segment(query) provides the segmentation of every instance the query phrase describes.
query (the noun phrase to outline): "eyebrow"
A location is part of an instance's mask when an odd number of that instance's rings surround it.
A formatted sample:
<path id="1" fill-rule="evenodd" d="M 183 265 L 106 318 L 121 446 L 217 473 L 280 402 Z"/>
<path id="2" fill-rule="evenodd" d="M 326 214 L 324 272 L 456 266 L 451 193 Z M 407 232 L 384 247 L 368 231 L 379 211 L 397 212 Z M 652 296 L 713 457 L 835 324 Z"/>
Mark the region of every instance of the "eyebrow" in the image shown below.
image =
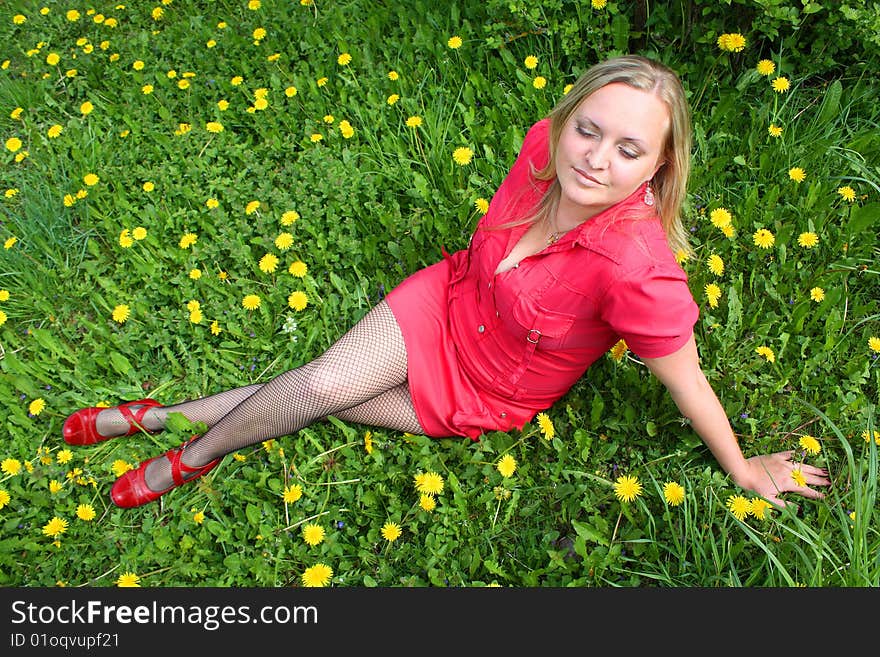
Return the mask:
<path id="1" fill-rule="evenodd" d="M 621 140 L 636 144 L 642 148 L 646 148 L 646 143 L 643 139 L 636 137 L 624 136 Z M 600 131 L 601 131 L 600 126 L 587 116 L 575 116 L 578 122 L 588 123 L 592 127 Z"/>

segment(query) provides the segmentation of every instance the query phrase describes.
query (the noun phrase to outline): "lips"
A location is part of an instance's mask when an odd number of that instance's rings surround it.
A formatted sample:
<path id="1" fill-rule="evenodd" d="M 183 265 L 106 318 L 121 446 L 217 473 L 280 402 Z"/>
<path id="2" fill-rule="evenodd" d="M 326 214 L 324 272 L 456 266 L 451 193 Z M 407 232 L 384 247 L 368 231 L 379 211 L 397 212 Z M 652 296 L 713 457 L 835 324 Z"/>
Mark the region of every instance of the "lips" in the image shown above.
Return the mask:
<path id="1" fill-rule="evenodd" d="M 604 183 L 603 183 L 582 169 L 577 167 L 572 167 L 577 176 L 581 181 L 585 181 L 599 186 L 604 186 Z"/>

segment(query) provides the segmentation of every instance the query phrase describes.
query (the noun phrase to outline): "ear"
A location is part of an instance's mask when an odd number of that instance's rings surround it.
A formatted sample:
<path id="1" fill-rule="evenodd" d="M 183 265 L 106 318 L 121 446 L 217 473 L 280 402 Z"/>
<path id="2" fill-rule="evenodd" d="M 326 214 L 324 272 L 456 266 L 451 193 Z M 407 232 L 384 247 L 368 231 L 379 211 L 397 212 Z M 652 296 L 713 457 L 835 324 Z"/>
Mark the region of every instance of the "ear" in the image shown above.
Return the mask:
<path id="1" fill-rule="evenodd" d="M 651 180 L 657 175 L 658 171 L 662 168 L 667 164 L 667 160 L 662 160 L 657 163 L 657 164 L 655 168 L 652 172 L 650 177 L 649 180 Z"/>

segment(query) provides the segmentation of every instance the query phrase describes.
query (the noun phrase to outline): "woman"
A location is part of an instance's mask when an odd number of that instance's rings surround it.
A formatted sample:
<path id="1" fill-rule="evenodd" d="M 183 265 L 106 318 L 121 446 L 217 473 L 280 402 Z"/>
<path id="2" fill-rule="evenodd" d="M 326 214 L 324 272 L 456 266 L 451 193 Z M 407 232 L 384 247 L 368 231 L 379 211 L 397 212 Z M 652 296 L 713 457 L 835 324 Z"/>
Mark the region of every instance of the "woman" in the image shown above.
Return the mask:
<path id="1" fill-rule="evenodd" d="M 781 493 L 789 491 L 815 499 L 823 495 L 811 487 L 830 485 L 825 470 L 802 464 L 807 486 L 792 481 L 791 451 L 744 458 L 720 402 L 701 371 L 693 332 L 698 310 L 673 252 L 688 245 L 680 217 L 690 163 L 690 121 L 682 84 L 669 68 L 640 56 L 608 59 L 585 72 L 550 114 L 530 128 L 514 165 L 493 198 L 467 248 L 408 277 L 320 357 L 269 381 L 166 407 L 153 400 L 137 400 L 112 409 L 85 408 L 68 417 L 62 430 L 68 444 L 84 445 L 139 431 L 160 431 L 169 412 L 179 412 L 193 422 L 205 422 L 209 430 L 124 474 L 114 484 L 110 496 L 119 507 L 138 507 L 212 470 L 226 453 L 269 439 L 290 434 L 329 415 L 348 421 L 432 436 L 465 436 L 477 440 L 482 432 L 519 428 L 564 395 L 595 360 L 621 338 L 665 386 L 680 410 L 736 484 L 782 506 Z"/>

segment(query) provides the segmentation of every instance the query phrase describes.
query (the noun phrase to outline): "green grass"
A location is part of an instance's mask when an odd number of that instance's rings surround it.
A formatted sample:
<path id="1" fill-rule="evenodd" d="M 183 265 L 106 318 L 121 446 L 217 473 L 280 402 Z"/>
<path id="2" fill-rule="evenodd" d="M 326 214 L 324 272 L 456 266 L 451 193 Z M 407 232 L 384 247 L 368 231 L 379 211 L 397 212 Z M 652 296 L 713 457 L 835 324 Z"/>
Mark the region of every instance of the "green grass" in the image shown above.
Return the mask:
<path id="1" fill-rule="evenodd" d="M 0 397 L 7 430 L 0 451 L 0 584 L 7 586 L 113 586 L 124 571 L 138 574 L 142 586 L 300 586 L 305 569 L 322 562 L 333 569 L 333 586 L 877 586 L 880 582 L 877 477 L 876 411 L 880 366 L 868 339 L 879 336 L 880 119 L 871 57 L 832 68 L 810 68 L 809 45 L 790 32 L 774 40 L 763 22 L 741 54 L 720 53 L 711 35 L 731 29 L 718 13 L 686 44 L 660 9 L 652 29 L 636 35 L 632 6 L 612 3 L 603 10 L 548 2 L 544 13 L 494 2 L 434 3 L 318 2 L 317 7 L 267 0 L 255 11 L 244 2 L 172 1 L 155 21 L 149 3 L 96 2 L 89 6 L 118 22 L 111 28 L 81 7 L 77 22 L 64 17 L 72 5 L 18 0 L 0 7 L 0 138 L 21 140 L 19 151 L 3 147 L 0 187 L 0 289 L 10 293 L 0 304 Z M 732 485 L 655 379 L 630 353 L 618 361 L 606 356 L 549 412 L 556 434 L 548 441 L 535 423 L 518 432 L 488 434 L 479 442 L 429 439 L 330 420 L 228 457 L 210 475 L 145 507 L 123 511 L 109 503 L 114 461 L 135 465 L 183 440 L 188 427 L 65 451 L 60 425 L 76 408 L 151 396 L 166 404 L 256 382 L 314 358 L 406 275 L 465 245 L 478 218 L 476 199 L 489 199 L 508 169 L 529 126 L 544 116 L 582 69 L 631 42 L 681 71 L 695 115 L 694 165 L 686 212 L 696 256 L 683 263 L 702 313 L 696 327 L 702 361 L 747 455 L 794 448 L 805 461 L 828 468 L 833 482 L 825 499 L 738 520 L 727 508 L 731 495 L 750 495 Z M 435 511 L 421 510 L 413 476 L 431 470 L 444 478 Z M 613 483 L 623 474 L 639 478 L 643 494 L 627 504 L 615 497 Z M 687 491 L 681 506 L 667 506 L 661 490 L 672 480 Z M 719 207 L 731 212 L 733 235 L 727 236 L 709 219 Z M 300 533 L 306 523 L 321 524 L 327 537 L 314 547 Z M 798 447 L 803 434 L 818 438 L 822 451 L 813 457 Z M 505 453 L 516 458 L 515 474 L 504 478 L 495 466 Z M 755 63 L 766 56 L 778 66 L 771 79 L 756 74 Z M 380 535 L 385 522 L 398 522 L 404 534 L 392 543 Z M 756 246 L 751 235 L 763 227 L 776 238 L 767 250 Z M 464 167 L 451 159 L 459 145 L 473 149 L 474 159 Z M 308 295 L 307 308 L 295 312 L 286 301 L 294 290 Z M 119 234 L 145 227 L 146 237 L 122 248 Z M 258 262 L 267 252 L 280 258 L 276 272 L 261 272 Z M 790 90 L 776 94 L 769 83 L 778 74 L 791 80 Z M 55 517 L 68 522 L 55 538 L 42 530 Z M 192 324 L 186 304 L 198 300 L 204 318 Z M 797 240 L 805 231 L 817 234 L 819 244 L 805 249 Z M 284 489 L 300 484 L 302 498 L 285 504 Z M 123 324 L 110 317 L 120 303 L 132 313 Z M 303 279 L 287 273 L 294 260 L 308 265 Z M 248 293 L 262 297 L 254 312 L 241 307 Z M 82 503 L 97 511 L 89 522 L 75 515 Z M 720 276 L 706 266 L 712 254 L 725 263 Z M 266 89 L 267 108 L 252 110 L 259 89 Z M 289 250 L 274 244 L 283 231 L 294 236 Z M 717 284 L 721 295 L 714 307 L 704 291 Z M 793 166 L 807 173 L 801 184 L 788 177 Z M 347 139 L 338 128 L 345 119 L 356 131 Z M 190 231 L 198 240 L 186 249 L 178 244 Z M 837 193 L 845 185 L 856 191 L 852 202 Z M 539 57 L 535 71 L 524 67 L 527 54 Z M 446 46 L 453 34 L 464 40 L 459 50 Z M 28 411 L 38 398 L 47 404 L 37 415 Z M 85 117 L 79 107 L 88 99 L 96 109 Z M 300 215 L 290 226 L 281 222 L 289 210 Z M 211 120 L 224 124 L 222 133 L 207 132 Z M 773 363 L 755 352 L 769 346 Z"/>

